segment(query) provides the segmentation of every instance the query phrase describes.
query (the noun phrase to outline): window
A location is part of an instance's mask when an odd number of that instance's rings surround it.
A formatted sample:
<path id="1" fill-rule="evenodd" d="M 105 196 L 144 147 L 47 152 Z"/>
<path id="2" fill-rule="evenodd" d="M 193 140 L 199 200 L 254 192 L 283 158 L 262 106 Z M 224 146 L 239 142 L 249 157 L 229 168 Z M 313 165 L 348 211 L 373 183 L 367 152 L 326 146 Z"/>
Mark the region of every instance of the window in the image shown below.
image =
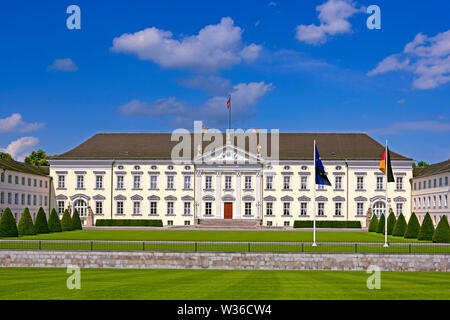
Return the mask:
<path id="1" fill-rule="evenodd" d="M 133 188 L 136 189 L 140 189 L 141 183 L 140 175 L 134 175 L 133 178 Z"/>
<path id="2" fill-rule="evenodd" d="M 187 175 L 185 176 L 184 177 L 184 189 L 191 189 L 191 176 Z"/>
<path id="3" fill-rule="evenodd" d="M 19 194 L 17 193 L 15 193 L 14 202 L 15 205 L 18 205 L 19 203 Z"/>
<path id="4" fill-rule="evenodd" d="M 283 215 L 285 216 L 289 216 L 290 214 L 290 203 L 288 202 L 284 202 L 283 205 Z"/>
<path id="5" fill-rule="evenodd" d="M 273 189 L 273 176 L 267 176 L 266 179 L 266 189 Z"/>
<path id="6" fill-rule="evenodd" d="M 341 190 L 342 188 L 342 177 L 340 176 L 335 176 L 335 189 Z"/>
<path id="7" fill-rule="evenodd" d="M 19 177 L 17 176 L 15 176 L 15 184 L 19 184 Z"/>
<path id="8" fill-rule="evenodd" d="M 77 189 L 84 189 L 84 176 L 82 175 L 77 175 Z"/>
<path id="9" fill-rule="evenodd" d="M 21 194 L 21 205 L 25 205 L 25 194 Z"/>
<path id="10" fill-rule="evenodd" d="M 39 180 L 39 187 L 42 188 L 43 186 L 43 181 L 41 180 Z"/>
<path id="11" fill-rule="evenodd" d="M 273 225 L 272 221 L 267 221 L 267 226 L 272 226 Z"/>
<path id="12" fill-rule="evenodd" d="M 423 181 L 423 189 L 426 189 L 426 181 Z"/>
<path id="13" fill-rule="evenodd" d="M 117 179 L 116 189 L 124 189 L 124 176 L 119 175 L 118 174 Z"/>
<path id="14" fill-rule="evenodd" d="M 173 220 L 167 220 L 167 225 L 169 226 L 173 226 Z"/>
<path id="15" fill-rule="evenodd" d="M 5 199 L 4 198 L 5 195 L 4 192 L 1 192 L 0 197 L 0 203 L 3 204 L 4 204 Z"/>
<path id="16" fill-rule="evenodd" d="M 10 204 L 12 204 L 12 193 L 10 192 L 9 191 L 8 196 L 7 203 Z"/>
<path id="17" fill-rule="evenodd" d="M 443 183 L 442 178 L 443 177 L 440 177 L 439 180 L 439 187 L 442 187 L 442 181 Z"/>
<path id="18" fill-rule="evenodd" d="M 205 202 L 205 215 L 210 216 L 212 213 L 212 202 Z"/>
<path id="19" fill-rule="evenodd" d="M 285 227 L 289 227 L 290 226 L 290 222 L 288 221 L 284 221 L 284 225 Z"/>
<path id="20" fill-rule="evenodd" d="M 96 178 L 96 189 L 103 189 L 103 176 L 97 175 Z"/>
<path id="21" fill-rule="evenodd" d="M 47 206 L 47 203 L 48 199 L 46 195 L 44 198 L 44 206 Z"/>
<path id="22" fill-rule="evenodd" d="M 29 205 L 30 207 L 31 203 L 31 196 L 29 193 L 27 196 L 27 205 Z"/>
<path id="23" fill-rule="evenodd" d="M 319 202 L 318 204 L 318 208 L 317 215 L 320 216 L 325 216 L 324 211 L 324 204 L 323 202 Z"/>
<path id="24" fill-rule="evenodd" d="M 37 204 L 37 196 L 35 195 L 33 195 L 33 205 L 36 206 Z"/>
<path id="25" fill-rule="evenodd" d="M 212 176 L 205 176 L 205 189 L 212 189 Z"/>
<path id="26" fill-rule="evenodd" d="M 157 185 L 157 176 L 155 175 L 151 175 L 150 178 L 150 189 L 154 190 L 158 188 Z"/>
<path id="27" fill-rule="evenodd" d="M 359 216 L 363 216 L 364 214 L 364 203 L 360 202 L 358 202 L 357 205 L 357 215 Z"/>
<path id="28" fill-rule="evenodd" d="M 0 182 L 1 180 L 2 184 L 5 180 L 5 175 L 3 171 L 1 174 Z"/>
<path id="29" fill-rule="evenodd" d="M 96 201 L 95 210 L 95 214 L 100 215 L 104 214 L 103 213 L 103 202 L 101 201 Z"/>
<path id="30" fill-rule="evenodd" d="M 167 178 L 167 189 L 174 189 L 174 176 L 172 175 L 168 175 Z"/>
<path id="31" fill-rule="evenodd" d="M 42 202 L 43 198 L 41 194 L 39 197 L 39 205 L 42 206 Z"/>
<path id="32" fill-rule="evenodd" d="M 431 206 L 431 197 L 428 197 L 428 208 L 432 207 Z"/>
<path id="33" fill-rule="evenodd" d="M 301 176 L 301 182 L 300 189 L 303 190 L 307 190 L 307 178 L 309 177 L 305 176 Z"/>
<path id="34" fill-rule="evenodd" d="M 250 176 L 245 176 L 245 185 L 244 183 L 245 189 L 251 189 L 252 187 L 252 177 Z"/>
<path id="35" fill-rule="evenodd" d="M 157 202 L 155 201 L 151 201 L 150 204 L 150 215 L 157 215 Z"/>
<path id="36" fill-rule="evenodd" d="M 28 178 L 28 186 L 31 186 L 31 178 Z"/>
<path id="37" fill-rule="evenodd" d="M 433 196 L 433 208 L 436 208 L 436 196 Z"/>
<path id="38" fill-rule="evenodd" d="M 245 214 L 246 216 L 250 216 L 252 213 L 252 206 L 251 202 L 245 202 Z"/>
<path id="39" fill-rule="evenodd" d="M 439 195 L 438 206 L 441 207 L 442 205 L 442 197 L 443 196 Z"/>
<path id="40" fill-rule="evenodd" d="M 167 215 L 173 215 L 174 213 L 174 202 L 167 202 Z"/>
<path id="41" fill-rule="evenodd" d="M 284 176 L 283 179 L 283 188 L 284 190 L 288 190 L 290 189 L 290 185 L 291 177 L 289 176 Z"/>
<path id="42" fill-rule="evenodd" d="M 414 199 L 414 209 L 418 208 L 417 207 L 417 202 L 415 197 Z"/>
<path id="43" fill-rule="evenodd" d="M 415 188 L 417 187 L 416 183 L 414 183 L 414 190 L 418 190 Z"/>
<path id="44" fill-rule="evenodd" d="M 342 203 L 335 203 L 335 216 L 342 216 Z"/>
<path id="45" fill-rule="evenodd" d="M 266 215 L 271 216 L 273 215 L 273 204 L 272 202 L 268 202 L 267 204 L 266 202 Z"/>
<path id="46" fill-rule="evenodd" d="M 324 190 L 325 188 L 323 184 L 319 184 L 318 186 L 317 184 L 317 190 Z"/>
<path id="47" fill-rule="evenodd" d="M 306 216 L 307 214 L 307 202 L 301 202 L 300 205 L 300 215 L 302 216 Z"/>
<path id="48" fill-rule="evenodd" d="M 189 220 L 185 220 L 184 223 L 185 226 L 189 226 L 190 225 L 190 221 Z"/>
<path id="49" fill-rule="evenodd" d="M 190 215 L 191 213 L 191 202 L 184 202 L 184 215 Z"/>
<path id="50" fill-rule="evenodd" d="M 61 214 L 65 213 L 64 212 L 65 206 L 65 202 L 63 201 L 58 201 L 57 205 L 58 209 L 58 213 Z"/>
<path id="51" fill-rule="evenodd" d="M 35 179 L 33 179 L 33 186 L 36 187 L 37 187 L 37 180 Z"/>
<path id="52" fill-rule="evenodd" d="M 232 177 L 230 176 L 225 176 L 225 189 L 231 189 L 232 187 Z"/>
<path id="53" fill-rule="evenodd" d="M 11 184 L 12 182 L 12 175 L 8 175 L 8 183 Z"/>
<path id="54" fill-rule="evenodd" d="M 433 181 L 433 187 L 436 188 L 437 186 L 437 181 L 435 178 Z"/>
<path id="55" fill-rule="evenodd" d="M 421 182 L 418 182 L 418 189 L 421 190 Z"/>
<path id="56" fill-rule="evenodd" d="M 444 185 L 447 186 L 448 184 L 448 177 L 445 177 L 444 180 L 445 181 Z"/>
<path id="57" fill-rule="evenodd" d="M 364 177 L 362 176 L 358 176 L 357 179 L 357 190 L 363 190 L 364 188 Z"/>
<path id="58" fill-rule="evenodd" d="M 376 189 L 379 190 L 383 190 L 384 188 L 384 177 L 382 177 L 378 176 L 376 180 Z"/>
<path id="59" fill-rule="evenodd" d="M 431 180 L 432 179 L 428 180 L 428 188 L 431 188 Z"/>
<path id="60" fill-rule="evenodd" d="M 21 182 L 22 185 L 25 185 L 25 177 L 22 177 Z"/>
<path id="61" fill-rule="evenodd" d="M 140 215 L 141 213 L 141 208 L 140 203 L 141 205 L 140 201 L 133 201 L 133 214 L 136 215 Z"/>
<path id="62" fill-rule="evenodd" d="M 58 188 L 60 189 L 64 189 L 65 187 L 65 176 L 63 175 L 59 175 L 58 178 Z"/>
<path id="63" fill-rule="evenodd" d="M 447 203 L 448 199 L 447 195 L 444 195 L 444 206 L 447 207 L 448 205 L 448 201 Z"/>
<path id="64" fill-rule="evenodd" d="M 403 204 L 401 203 L 397 203 L 396 206 L 396 215 L 399 216 L 401 214 L 403 214 Z"/>
<path id="65" fill-rule="evenodd" d="M 117 201 L 116 206 L 116 214 L 119 215 L 123 215 L 124 213 L 124 205 L 123 201 Z"/>
<path id="66" fill-rule="evenodd" d="M 396 189 L 399 190 L 403 190 L 403 177 L 397 177 L 396 182 Z"/>
<path id="67" fill-rule="evenodd" d="M 48 181 L 45 181 L 45 187 L 47 190 L 48 186 Z"/>

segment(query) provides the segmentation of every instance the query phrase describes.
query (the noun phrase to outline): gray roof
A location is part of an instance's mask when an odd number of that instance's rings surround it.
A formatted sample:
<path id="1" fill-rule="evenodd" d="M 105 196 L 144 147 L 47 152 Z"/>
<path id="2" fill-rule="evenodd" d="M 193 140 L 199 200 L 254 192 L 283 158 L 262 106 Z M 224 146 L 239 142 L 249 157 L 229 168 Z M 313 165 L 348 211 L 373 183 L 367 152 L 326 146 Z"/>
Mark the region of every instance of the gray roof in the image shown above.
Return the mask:
<path id="1" fill-rule="evenodd" d="M 1 159 L 0 160 L 0 168 L 5 170 L 18 172 L 37 175 L 44 176 L 48 176 L 49 174 L 49 167 L 45 166 L 37 166 L 31 165 L 13 160 Z"/>
<path id="2" fill-rule="evenodd" d="M 413 177 L 420 177 L 433 175 L 446 172 L 450 172 L 450 158 L 449 160 L 435 164 L 431 165 L 427 167 L 414 168 L 413 171 Z"/>

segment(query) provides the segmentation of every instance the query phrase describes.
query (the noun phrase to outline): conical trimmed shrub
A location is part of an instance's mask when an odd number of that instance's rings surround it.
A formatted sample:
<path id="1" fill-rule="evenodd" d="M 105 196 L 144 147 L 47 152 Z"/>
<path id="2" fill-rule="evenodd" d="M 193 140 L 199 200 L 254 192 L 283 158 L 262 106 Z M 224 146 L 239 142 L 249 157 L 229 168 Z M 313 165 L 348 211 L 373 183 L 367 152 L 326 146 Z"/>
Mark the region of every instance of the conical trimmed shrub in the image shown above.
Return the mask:
<path id="1" fill-rule="evenodd" d="M 28 208 L 25 208 L 22 214 L 18 224 L 18 232 L 19 236 L 30 235 L 35 235 L 36 233 L 33 223 L 31 215 Z"/>
<path id="2" fill-rule="evenodd" d="M 53 208 L 51 212 L 49 217 L 48 224 L 49 232 L 61 232 L 62 230 L 60 221 L 57 213 L 55 209 Z"/>
<path id="3" fill-rule="evenodd" d="M 0 220 L 0 237 L 18 237 L 18 232 L 15 219 L 10 209 L 8 208 L 4 208 L 6 209 L 2 212 L 2 216 Z"/>
<path id="4" fill-rule="evenodd" d="M 411 239 L 417 239 L 419 232 L 420 228 L 420 224 L 417 217 L 414 212 L 413 212 L 409 220 L 404 237 L 404 238 Z"/>
<path id="5" fill-rule="evenodd" d="M 69 211 L 66 209 L 64 212 L 63 216 L 61 220 L 61 225 L 62 231 L 72 231 L 72 220 Z"/>
<path id="6" fill-rule="evenodd" d="M 436 243 L 450 243 L 450 227 L 446 216 L 444 215 L 440 220 L 437 226 L 433 236 L 432 241 Z"/>
<path id="7" fill-rule="evenodd" d="M 406 221 L 405 216 L 404 218 L 403 214 L 400 214 L 394 226 L 392 233 L 393 236 L 398 236 L 403 237 L 406 231 L 407 224 Z"/>
<path id="8" fill-rule="evenodd" d="M 374 214 L 371 220 L 370 221 L 369 227 L 368 230 L 370 232 L 376 232 L 377 230 L 378 223 L 378 219 L 376 215 Z"/>
<path id="9" fill-rule="evenodd" d="M 40 207 L 37 214 L 35 221 L 34 227 L 37 234 L 49 233 L 49 230 L 45 212 L 42 207 Z"/>
<path id="10" fill-rule="evenodd" d="M 392 235 L 393 230 L 397 219 L 395 218 L 395 214 L 392 212 L 391 212 L 388 217 L 387 222 L 387 233 L 388 235 Z"/>
<path id="11" fill-rule="evenodd" d="M 418 236 L 418 240 L 426 240 L 431 241 L 435 230 L 434 227 L 430 214 L 427 212 L 422 223 Z"/>
<path id="12" fill-rule="evenodd" d="M 75 210 L 72 217 L 72 230 L 82 230 L 82 226 L 80 218 L 77 210 L 75 208 Z"/>
<path id="13" fill-rule="evenodd" d="M 385 217 L 383 213 L 380 218 L 378 223 L 377 230 L 377 231 L 375 232 L 380 233 L 384 234 L 385 228 Z"/>

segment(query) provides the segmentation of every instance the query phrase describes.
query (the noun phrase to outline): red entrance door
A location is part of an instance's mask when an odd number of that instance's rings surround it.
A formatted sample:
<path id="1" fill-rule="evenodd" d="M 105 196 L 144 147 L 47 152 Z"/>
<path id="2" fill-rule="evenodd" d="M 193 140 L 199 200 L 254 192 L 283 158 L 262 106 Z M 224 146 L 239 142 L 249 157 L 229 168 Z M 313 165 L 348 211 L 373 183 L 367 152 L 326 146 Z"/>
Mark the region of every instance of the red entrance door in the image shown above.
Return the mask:
<path id="1" fill-rule="evenodd" d="M 232 203 L 224 203 L 224 218 L 227 219 L 232 219 Z"/>

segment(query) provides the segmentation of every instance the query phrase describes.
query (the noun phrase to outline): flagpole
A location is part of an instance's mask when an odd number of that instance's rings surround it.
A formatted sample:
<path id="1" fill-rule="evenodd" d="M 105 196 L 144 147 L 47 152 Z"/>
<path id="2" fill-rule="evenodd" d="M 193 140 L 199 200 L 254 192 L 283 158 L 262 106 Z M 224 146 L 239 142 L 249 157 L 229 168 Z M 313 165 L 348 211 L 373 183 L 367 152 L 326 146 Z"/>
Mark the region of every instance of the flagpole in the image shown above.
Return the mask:
<path id="1" fill-rule="evenodd" d="M 230 94 L 229 99 L 230 103 L 229 110 L 229 128 L 231 131 L 231 96 Z"/>
<path id="2" fill-rule="evenodd" d="M 388 193 L 388 168 L 389 164 L 388 159 L 388 141 L 386 138 L 385 153 L 385 166 L 386 186 L 386 201 L 385 220 L 385 240 L 384 247 L 388 247 L 387 234 L 387 219 L 388 215 L 387 214 L 389 210 Z"/>
<path id="3" fill-rule="evenodd" d="M 313 234 L 313 242 L 312 246 L 314 247 L 317 246 L 316 239 L 316 173 L 317 175 L 316 168 L 316 142 L 314 139 L 313 155 L 314 163 L 313 161 L 314 168 L 313 187 Z"/>

